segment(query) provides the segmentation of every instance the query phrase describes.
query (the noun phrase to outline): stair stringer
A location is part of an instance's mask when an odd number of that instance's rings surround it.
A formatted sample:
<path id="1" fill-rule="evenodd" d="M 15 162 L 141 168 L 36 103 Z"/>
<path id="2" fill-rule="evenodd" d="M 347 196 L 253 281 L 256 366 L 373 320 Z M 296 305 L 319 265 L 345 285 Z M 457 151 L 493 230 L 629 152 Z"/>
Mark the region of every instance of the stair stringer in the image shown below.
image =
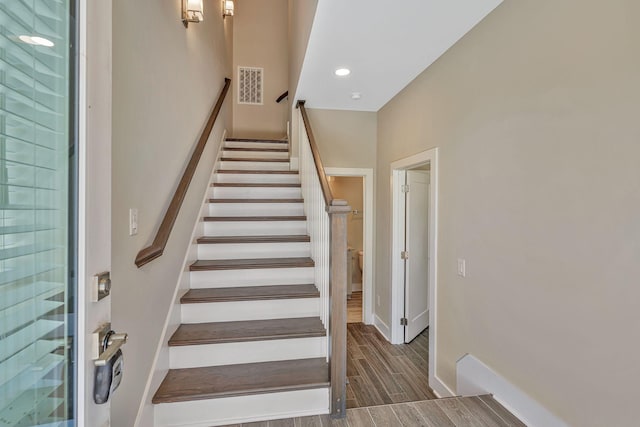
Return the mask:
<path id="1" fill-rule="evenodd" d="M 152 401 L 153 393 L 157 390 L 170 367 L 170 349 L 168 343 L 169 339 L 181 323 L 181 308 L 180 297 L 190 289 L 190 273 L 189 266 L 198 258 L 198 249 L 197 238 L 204 234 L 204 225 L 202 218 L 208 215 L 210 186 L 214 179 L 224 147 L 227 133 L 225 128 L 210 173 L 209 183 L 203 191 L 200 211 L 193 228 L 189 244 L 171 302 L 168 308 L 162 332 L 160 336 L 151 368 L 136 417 L 134 427 L 155 427 L 155 410 Z"/>

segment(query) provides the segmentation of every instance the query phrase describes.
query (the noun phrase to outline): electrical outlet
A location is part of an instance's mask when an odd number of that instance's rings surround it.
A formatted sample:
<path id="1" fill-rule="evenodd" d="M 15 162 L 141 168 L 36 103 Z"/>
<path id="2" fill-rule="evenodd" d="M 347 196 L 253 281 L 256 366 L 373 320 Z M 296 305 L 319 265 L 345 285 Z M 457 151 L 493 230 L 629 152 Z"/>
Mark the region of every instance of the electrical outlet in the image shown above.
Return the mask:
<path id="1" fill-rule="evenodd" d="M 460 257 L 457 261 L 457 274 L 462 277 L 466 277 L 466 260 L 464 259 L 460 259 Z"/>
<path id="2" fill-rule="evenodd" d="M 138 212 L 137 208 L 131 208 L 129 212 L 129 235 L 132 236 L 137 234 L 138 230 Z"/>

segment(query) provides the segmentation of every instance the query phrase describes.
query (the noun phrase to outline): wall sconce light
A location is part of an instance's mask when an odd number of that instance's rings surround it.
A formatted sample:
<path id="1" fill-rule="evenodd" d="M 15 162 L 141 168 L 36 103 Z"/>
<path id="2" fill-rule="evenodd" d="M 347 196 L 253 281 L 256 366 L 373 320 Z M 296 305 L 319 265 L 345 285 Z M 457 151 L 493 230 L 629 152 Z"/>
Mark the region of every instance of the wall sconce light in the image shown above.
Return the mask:
<path id="1" fill-rule="evenodd" d="M 234 1 L 232 0 L 224 0 L 222 1 L 223 5 L 223 18 L 234 15 Z"/>
<path id="2" fill-rule="evenodd" d="M 203 8 L 203 0 L 182 0 L 182 20 L 185 27 L 188 27 L 188 22 L 198 23 L 204 21 Z"/>

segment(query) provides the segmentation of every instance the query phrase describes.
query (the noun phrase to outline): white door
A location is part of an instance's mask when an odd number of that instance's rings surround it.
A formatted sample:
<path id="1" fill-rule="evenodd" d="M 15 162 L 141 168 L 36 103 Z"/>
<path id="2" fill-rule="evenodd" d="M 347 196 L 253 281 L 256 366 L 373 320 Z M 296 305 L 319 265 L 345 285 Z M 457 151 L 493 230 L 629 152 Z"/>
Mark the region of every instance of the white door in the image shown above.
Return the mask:
<path id="1" fill-rule="evenodd" d="M 408 170 L 406 174 L 406 182 L 408 189 L 406 194 L 405 249 L 407 254 L 405 262 L 405 318 L 407 319 L 405 329 L 405 342 L 410 342 L 425 329 L 429 326 L 429 304 L 428 285 L 429 269 L 428 237 L 429 179 L 429 171 Z"/>

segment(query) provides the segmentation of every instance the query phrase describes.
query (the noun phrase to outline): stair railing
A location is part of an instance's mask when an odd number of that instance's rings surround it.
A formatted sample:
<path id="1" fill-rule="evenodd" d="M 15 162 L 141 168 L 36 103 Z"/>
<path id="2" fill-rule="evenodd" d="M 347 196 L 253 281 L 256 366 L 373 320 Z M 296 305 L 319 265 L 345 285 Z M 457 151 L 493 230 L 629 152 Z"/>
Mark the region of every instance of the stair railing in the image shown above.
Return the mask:
<path id="1" fill-rule="evenodd" d="M 190 159 L 183 173 L 182 177 L 167 209 L 153 241 L 150 245 L 139 251 L 135 260 L 135 264 L 139 268 L 162 255 L 166 246 L 174 224 L 176 220 L 191 181 L 196 171 L 200 159 L 204 150 L 229 88 L 231 80 L 225 77 L 224 85 L 198 141 L 193 151 Z"/>
<path id="2" fill-rule="evenodd" d="M 304 126 L 300 126 L 299 145 L 299 163 L 302 192 L 305 202 L 305 210 L 307 217 L 307 225 L 311 240 L 311 255 L 315 263 L 315 282 L 320 292 L 320 308 L 322 321 L 329 334 L 327 342 L 327 356 L 330 368 L 331 393 L 330 398 L 330 409 L 332 417 L 341 418 L 346 415 L 346 333 L 347 311 L 346 307 L 347 289 L 347 215 L 351 210 L 345 200 L 334 199 L 327 178 L 304 105 L 306 101 L 298 101 L 297 106 Z"/>

